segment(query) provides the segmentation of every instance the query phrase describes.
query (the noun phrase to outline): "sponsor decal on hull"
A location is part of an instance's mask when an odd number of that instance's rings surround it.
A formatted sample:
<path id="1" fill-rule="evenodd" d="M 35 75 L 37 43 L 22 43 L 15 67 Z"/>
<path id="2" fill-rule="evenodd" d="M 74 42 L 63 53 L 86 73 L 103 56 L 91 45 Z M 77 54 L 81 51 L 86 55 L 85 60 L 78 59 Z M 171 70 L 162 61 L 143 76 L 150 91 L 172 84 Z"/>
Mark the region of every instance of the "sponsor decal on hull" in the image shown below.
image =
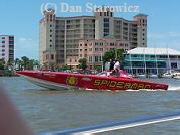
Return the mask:
<path id="1" fill-rule="evenodd" d="M 78 81 L 76 80 L 78 80 L 77 77 L 73 76 L 68 76 L 66 82 L 68 85 L 73 85 L 73 86 L 77 84 Z"/>
<path id="2" fill-rule="evenodd" d="M 123 82 L 124 81 L 120 82 L 118 81 L 114 81 L 104 80 L 97 79 L 95 80 L 94 81 L 93 85 L 98 86 L 105 86 L 113 88 L 116 87 L 114 88 L 127 89 L 152 89 L 151 85 L 146 84 L 142 83 L 137 83 Z"/>

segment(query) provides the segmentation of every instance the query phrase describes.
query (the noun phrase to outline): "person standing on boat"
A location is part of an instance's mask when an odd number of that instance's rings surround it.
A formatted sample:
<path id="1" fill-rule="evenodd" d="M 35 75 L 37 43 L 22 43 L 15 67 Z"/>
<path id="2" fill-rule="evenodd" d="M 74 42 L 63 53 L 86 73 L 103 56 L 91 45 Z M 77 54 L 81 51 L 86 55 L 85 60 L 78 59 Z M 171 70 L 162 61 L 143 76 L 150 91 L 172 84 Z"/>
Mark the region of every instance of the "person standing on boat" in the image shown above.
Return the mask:
<path id="1" fill-rule="evenodd" d="M 114 70 L 114 64 L 115 64 L 113 59 L 110 59 L 110 65 L 109 70 L 112 71 Z"/>
<path id="2" fill-rule="evenodd" d="M 105 64 L 105 71 L 110 71 L 110 61 L 106 61 Z"/>
<path id="3" fill-rule="evenodd" d="M 119 71 L 120 69 L 120 64 L 118 60 L 115 60 L 114 69 L 114 71 Z"/>

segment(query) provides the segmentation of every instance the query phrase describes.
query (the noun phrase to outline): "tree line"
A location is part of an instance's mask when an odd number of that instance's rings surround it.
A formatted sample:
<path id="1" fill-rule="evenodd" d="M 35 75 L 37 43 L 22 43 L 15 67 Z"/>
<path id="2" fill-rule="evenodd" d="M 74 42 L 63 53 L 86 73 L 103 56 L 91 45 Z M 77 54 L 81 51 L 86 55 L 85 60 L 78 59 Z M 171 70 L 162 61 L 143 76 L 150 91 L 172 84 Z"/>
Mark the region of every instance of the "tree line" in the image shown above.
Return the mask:
<path id="1" fill-rule="evenodd" d="M 34 69 L 34 65 L 35 66 L 39 67 L 39 61 L 34 59 L 29 59 L 28 57 L 24 56 L 23 57 L 19 58 L 21 59 L 17 58 L 13 61 L 11 61 L 5 62 L 5 61 L 4 59 L 0 59 L 0 70 L 21 70 L 19 71 L 26 70 L 32 70 Z"/>
<path id="2" fill-rule="evenodd" d="M 11 61 L 5 62 L 4 59 L 0 59 L 0 70 L 6 70 L 10 69 L 23 71 L 21 70 L 33 70 L 35 66 L 39 68 L 39 61 L 34 59 L 30 59 L 26 56 L 24 56 L 19 59 L 20 58 L 17 58 L 13 61 Z M 125 53 L 124 49 L 111 49 L 109 50 L 104 54 L 103 59 L 103 63 L 105 63 L 105 62 L 110 60 L 111 59 L 116 59 L 122 64 L 124 64 L 124 53 Z M 85 70 L 87 67 L 87 59 L 85 58 L 83 58 L 79 60 L 79 66 L 77 66 L 81 69 Z"/>

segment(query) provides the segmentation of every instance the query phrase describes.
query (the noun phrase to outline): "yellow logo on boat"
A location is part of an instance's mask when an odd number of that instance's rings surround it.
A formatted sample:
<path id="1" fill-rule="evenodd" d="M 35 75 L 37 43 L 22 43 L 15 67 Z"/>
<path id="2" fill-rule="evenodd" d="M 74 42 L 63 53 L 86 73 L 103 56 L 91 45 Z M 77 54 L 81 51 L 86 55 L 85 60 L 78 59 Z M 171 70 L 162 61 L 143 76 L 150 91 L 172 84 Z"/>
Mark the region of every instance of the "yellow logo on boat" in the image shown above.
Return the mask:
<path id="1" fill-rule="evenodd" d="M 103 85 L 104 86 L 113 88 L 114 87 L 118 88 L 131 89 L 151 89 L 151 86 L 147 84 L 148 85 L 141 83 L 136 83 L 122 82 L 113 81 L 105 80 L 101 80 L 97 79 L 99 80 L 94 80 L 94 84 L 92 84 L 98 86 Z"/>
<path id="2" fill-rule="evenodd" d="M 77 82 L 77 78 L 73 76 L 68 76 L 67 80 L 67 84 L 71 85 L 75 85 Z"/>

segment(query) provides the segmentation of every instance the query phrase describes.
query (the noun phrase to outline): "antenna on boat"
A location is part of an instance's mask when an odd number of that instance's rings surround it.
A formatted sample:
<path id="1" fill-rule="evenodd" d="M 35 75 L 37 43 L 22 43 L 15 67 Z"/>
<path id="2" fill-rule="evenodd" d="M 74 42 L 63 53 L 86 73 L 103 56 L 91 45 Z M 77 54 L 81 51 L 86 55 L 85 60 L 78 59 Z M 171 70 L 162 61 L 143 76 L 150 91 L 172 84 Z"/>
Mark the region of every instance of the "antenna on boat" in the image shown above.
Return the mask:
<path id="1" fill-rule="evenodd" d="M 166 45 L 167 57 L 168 55 L 168 61 L 170 73 L 171 75 L 171 63 L 169 54 L 168 45 Z"/>
<path id="2" fill-rule="evenodd" d="M 133 76 L 133 74 L 132 61 L 131 52 L 129 51 L 130 63 L 131 73 Z"/>
<path id="3" fill-rule="evenodd" d="M 156 63 L 157 77 L 159 75 L 158 66 L 157 56 L 156 51 L 156 45 L 155 43 L 154 50 Z"/>
<path id="4" fill-rule="evenodd" d="M 146 76 L 147 74 L 147 70 L 146 63 L 145 50 L 145 46 L 143 49 L 144 60 L 145 72 Z"/>

